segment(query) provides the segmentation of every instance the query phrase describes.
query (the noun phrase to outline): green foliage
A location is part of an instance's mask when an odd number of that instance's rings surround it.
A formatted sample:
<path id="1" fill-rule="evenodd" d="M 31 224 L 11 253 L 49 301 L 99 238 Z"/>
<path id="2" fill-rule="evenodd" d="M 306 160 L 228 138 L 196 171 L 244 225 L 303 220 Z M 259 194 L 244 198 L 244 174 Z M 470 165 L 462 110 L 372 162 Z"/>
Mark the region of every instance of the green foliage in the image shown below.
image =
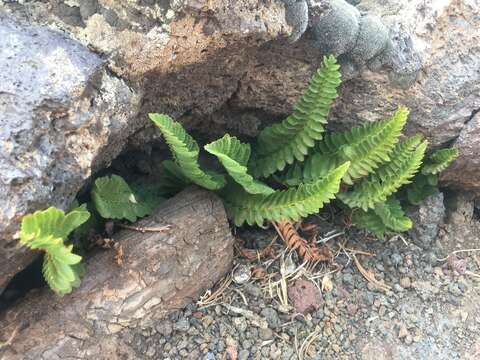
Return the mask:
<path id="1" fill-rule="evenodd" d="M 252 178 L 252 176 L 247 173 L 247 164 L 250 157 L 251 149 L 249 144 L 242 143 L 235 137 L 226 134 L 225 136 L 205 146 L 205 150 L 217 157 L 225 168 L 230 176 L 250 194 L 261 194 L 268 195 L 275 191 L 263 183 Z"/>
<path id="2" fill-rule="evenodd" d="M 422 167 L 421 173 L 425 175 L 436 175 L 444 170 L 459 156 L 458 149 L 454 148 L 446 148 L 439 150 L 435 151 L 427 160 Z"/>
<path id="3" fill-rule="evenodd" d="M 166 160 L 162 162 L 162 176 L 159 182 L 159 185 L 164 195 L 174 195 L 182 190 L 192 183 L 190 179 L 185 176 L 180 168 L 174 161 L 170 160 Z"/>
<path id="4" fill-rule="evenodd" d="M 356 127 L 348 132 L 328 134 L 316 147 L 317 151 L 309 157 L 305 164 L 303 175 L 304 181 L 311 181 L 322 176 L 333 168 L 346 161 L 350 161 L 352 164 L 342 180 L 346 183 L 352 186 L 354 180 L 367 176 L 375 170 L 381 164 L 390 160 L 389 155 L 397 143 L 408 116 L 408 110 L 401 106 L 390 119 L 372 123 L 368 123 L 360 127 Z"/>
<path id="5" fill-rule="evenodd" d="M 66 216 L 63 211 L 53 207 L 24 216 L 22 220 L 20 235 L 20 242 L 24 245 L 33 250 L 40 250 L 45 252 L 43 263 L 43 274 L 46 281 L 52 290 L 61 296 L 70 293 L 73 287 L 78 287 L 80 283 L 80 273 L 82 269 L 79 264 L 82 258 L 72 252 L 73 245 L 66 246 L 64 243 L 70 233 L 84 223 L 91 216 L 84 205 L 70 212 Z"/>
<path id="6" fill-rule="evenodd" d="M 162 133 L 173 155 L 175 163 L 178 165 L 184 176 L 196 184 L 210 190 L 216 190 L 222 188 L 226 182 L 224 176 L 213 172 L 206 172 L 201 169 L 198 162 L 199 152 L 199 148 L 196 142 L 184 129 L 181 124 L 172 120 L 168 115 L 160 114 L 149 114 L 150 119 L 155 123 Z"/>
<path id="7" fill-rule="evenodd" d="M 312 183 L 302 184 L 297 187 L 276 191 L 272 194 L 266 196 L 249 194 L 241 188 L 237 186 L 227 187 L 224 193 L 225 206 L 228 214 L 237 226 L 241 225 L 245 222 L 251 225 L 256 224 L 260 226 L 267 220 L 273 220 L 277 221 L 286 220 L 298 220 L 302 217 L 315 213 L 331 200 L 339 190 L 341 179 L 347 170 L 350 164 L 347 162 L 332 171 L 324 177 Z"/>
<path id="8" fill-rule="evenodd" d="M 108 219 L 126 219 L 132 222 L 151 213 L 156 204 L 150 201 L 147 201 L 133 191 L 122 177 L 115 175 L 103 177 L 97 179 L 91 193 L 92 198 L 97 210 L 102 217 Z"/>
<path id="9" fill-rule="evenodd" d="M 426 175 L 419 173 L 414 178 L 411 184 L 406 187 L 406 192 L 408 201 L 413 205 L 418 205 L 422 203 L 425 199 L 437 193 L 438 189 L 437 185 L 438 181 L 437 175 Z"/>
<path id="10" fill-rule="evenodd" d="M 281 122 L 266 128 L 259 134 L 256 149 L 256 155 L 253 159 L 253 174 L 257 177 L 266 177 L 271 175 L 275 172 L 283 170 L 287 164 L 292 164 L 294 160 L 303 161 L 305 157 L 314 146 L 316 141 L 321 140 L 330 107 L 333 101 L 337 96 L 337 88 L 341 82 L 339 67 L 334 56 L 324 58 L 322 67 L 316 72 L 304 94 L 294 108 L 293 113 Z"/>
<path id="11" fill-rule="evenodd" d="M 353 190 L 349 192 L 341 194 L 338 197 L 351 208 L 360 207 L 365 211 L 375 208 L 376 204 L 381 202 L 385 202 L 389 196 L 395 193 L 402 185 L 409 184 L 411 179 L 419 169 L 428 143 L 427 141 L 421 142 L 420 136 L 415 136 L 397 145 L 390 155 L 391 161 L 385 164 L 367 178 L 361 181 L 359 185 L 355 186 Z"/>
<path id="12" fill-rule="evenodd" d="M 399 200 L 392 196 L 385 201 L 377 204 L 374 209 L 370 209 L 367 211 L 360 209 L 356 210 L 353 217 L 353 221 L 357 226 L 365 228 L 380 238 L 383 238 L 386 230 L 389 230 L 401 232 L 409 230 L 412 226 L 412 222 L 405 214 L 402 208 Z"/>

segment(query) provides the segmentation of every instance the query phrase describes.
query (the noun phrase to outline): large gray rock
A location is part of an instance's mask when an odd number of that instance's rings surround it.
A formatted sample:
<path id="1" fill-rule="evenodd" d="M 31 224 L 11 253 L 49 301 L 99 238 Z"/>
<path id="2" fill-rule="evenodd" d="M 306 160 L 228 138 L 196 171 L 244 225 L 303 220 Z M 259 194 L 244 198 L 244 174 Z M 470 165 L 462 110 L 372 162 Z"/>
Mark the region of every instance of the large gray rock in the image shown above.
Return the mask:
<path id="1" fill-rule="evenodd" d="M 111 76 L 102 68 L 102 59 L 84 47 L 61 34 L 42 27 L 24 25 L 1 17 L 0 22 L 0 145 L 0 266 L 0 290 L 5 282 L 31 260 L 34 253 L 24 249 L 17 249 L 15 236 L 21 216 L 29 212 L 50 206 L 67 208 L 84 182 L 92 173 L 106 164 L 120 152 L 126 139 L 136 128 L 133 117 L 138 108 L 139 97 L 120 79 Z"/>
<path id="2" fill-rule="evenodd" d="M 459 151 L 459 158 L 443 173 L 441 178 L 444 183 L 463 189 L 472 190 L 478 194 L 480 191 L 480 156 L 479 152 L 480 148 L 480 113 L 477 112 L 466 124 L 462 130 L 458 138 L 455 140 L 454 145 Z"/>

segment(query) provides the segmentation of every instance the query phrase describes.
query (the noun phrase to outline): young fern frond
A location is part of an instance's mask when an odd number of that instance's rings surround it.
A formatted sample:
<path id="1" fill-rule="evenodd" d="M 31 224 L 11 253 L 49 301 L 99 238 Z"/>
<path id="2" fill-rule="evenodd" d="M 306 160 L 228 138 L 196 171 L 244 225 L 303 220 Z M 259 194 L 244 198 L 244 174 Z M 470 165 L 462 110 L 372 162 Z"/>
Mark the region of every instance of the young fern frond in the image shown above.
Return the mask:
<path id="1" fill-rule="evenodd" d="M 151 202 L 145 201 L 132 190 L 122 177 L 115 175 L 111 176 L 101 177 L 96 180 L 91 193 L 92 199 L 98 212 L 103 218 L 110 219 L 126 219 L 133 222 L 140 218 L 150 214 L 156 204 Z"/>
<path id="2" fill-rule="evenodd" d="M 447 148 L 435 151 L 425 162 L 421 169 L 421 173 L 425 175 L 436 175 L 444 170 L 457 158 L 459 154 L 458 149 L 454 148 Z"/>
<path id="3" fill-rule="evenodd" d="M 339 189 L 341 179 L 348 169 L 349 163 L 345 163 L 332 171 L 323 178 L 311 183 L 306 184 L 302 184 L 297 187 L 281 191 L 276 191 L 272 194 L 266 196 L 247 194 L 241 187 L 233 185 L 225 190 L 223 195 L 225 206 L 229 217 L 234 221 L 235 225 L 239 226 L 246 222 L 250 225 L 256 224 L 261 226 L 265 220 L 283 221 L 285 220 L 296 221 L 303 217 L 316 213 L 320 209 L 327 203 L 334 198 Z"/>
<path id="4" fill-rule="evenodd" d="M 199 152 L 199 148 L 196 142 L 184 129 L 181 124 L 172 120 L 168 115 L 162 114 L 149 114 L 150 118 L 161 131 L 173 155 L 174 160 L 178 165 L 184 175 L 194 183 L 207 189 L 212 190 L 217 190 L 223 187 L 226 183 L 224 176 L 213 172 L 206 172 L 201 169 L 198 162 Z"/>
<path id="5" fill-rule="evenodd" d="M 243 143 L 236 138 L 226 134 L 225 136 L 209 144 L 204 147 L 206 151 L 216 156 L 233 179 L 244 188 L 244 190 L 250 194 L 262 194 L 267 195 L 272 193 L 275 191 L 265 184 L 259 181 L 255 180 L 252 176 L 247 173 L 247 164 L 250 157 L 251 151 L 250 145 Z"/>
<path id="6" fill-rule="evenodd" d="M 20 242 L 26 246 L 33 250 L 41 250 L 45 252 L 43 263 L 43 271 L 44 277 L 51 289 L 61 296 L 71 292 L 73 287 L 78 287 L 80 283 L 78 267 L 81 260 L 80 256 L 72 253 L 72 245 L 65 246 L 64 242 L 70 233 L 84 223 L 90 216 L 89 212 L 82 206 L 70 212 L 66 215 L 63 211 L 52 207 L 46 210 L 23 216 L 20 233 Z"/>
<path id="7" fill-rule="evenodd" d="M 173 195 L 181 191 L 193 182 L 185 176 L 180 168 L 174 161 L 170 160 L 164 160 L 161 165 L 162 169 L 162 175 L 159 181 L 159 185 L 165 195 Z"/>
<path id="8" fill-rule="evenodd" d="M 390 160 L 389 155 L 397 143 L 408 116 L 408 109 L 400 107 L 391 118 L 386 120 L 372 123 L 368 123 L 360 127 L 356 127 L 347 132 L 330 134 L 326 136 L 316 146 L 317 151 L 310 156 L 305 163 L 303 174 L 304 181 L 311 181 L 323 175 L 340 164 L 346 161 L 350 161 L 351 165 L 344 177 L 343 181 L 348 184 L 353 184 L 353 180 L 367 176 L 380 166 L 381 164 Z"/>
<path id="9" fill-rule="evenodd" d="M 333 56 L 323 58 L 323 65 L 313 76 L 306 91 L 294 108 L 293 113 L 281 122 L 266 128 L 260 132 L 254 158 L 252 162 L 255 177 L 267 177 L 277 171 L 283 170 L 287 164 L 292 164 L 294 160 L 303 161 L 309 151 L 322 136 L 332 102 L 337 96 L 337 87 L 341 84 L 339 66 Z"/>
<path id="10" fill-rule="evenodd" d="M 419 169 L 428 143 L 426 140 L 420 144 L 421 139 L 419 136 L 415 136 L 397 145 L 390 155 L 391 161 L 382 166 L 373 174 L 363 180 L 349 192 L 337 195 L 339 199 L 351 208 L 359 207 L 366 211 L 374 208 L 377 203 L 386 201 L 389 196 L 393 194 L 403 185 L 410 183 L 412 178 Z"/>

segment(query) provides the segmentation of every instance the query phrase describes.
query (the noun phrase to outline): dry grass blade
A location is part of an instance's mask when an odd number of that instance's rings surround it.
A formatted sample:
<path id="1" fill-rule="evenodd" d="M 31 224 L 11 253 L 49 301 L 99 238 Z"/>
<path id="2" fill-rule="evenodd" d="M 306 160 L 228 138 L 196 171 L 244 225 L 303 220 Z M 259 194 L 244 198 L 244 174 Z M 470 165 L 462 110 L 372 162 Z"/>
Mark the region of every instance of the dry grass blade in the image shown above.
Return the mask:
<path id="1" fill-rule="evenodd" d="M 377 287 L 385 291 L 391 290 L 391 287 L 376 279 L 374 273 L 371 271 L 366 270 L 361 264 L 355 254 L 356 253 L 351 253 L 352 257 L 355 264 L 359 271 L 364 277 L 367 281 L 373 284 Z"/>
<path id="2" fill-rule="evenodd" d="M 167 225 L 159 227 L 139 227 L 127 225 L 125 224 L 117 223 L 116 225 L 120 227 L 121 228 L 139 232 L 143 233 L 150 232 L 166 232 L 170 230 L 171 230 L 172 226 L 171 225 Z"/>
<path id="3" fill-rule="evenodd" d="M 299 235 L 297 231 L 291 222 L 287 221 L 277 223 L 273 222 L 272 223 L 280 237 L 281 237 L 288 249 L 292 250 L 296 250 L 302 258 L 306 261 L 329 261 L 332 259 L 332 255 L 330 251 L 326 246 L 318 247 L 314 243 L 310 244 L 303 238 Z"/>
<path id="4" fill-rule="evenodd" d="M 202 295 L 197 303 L 201 308 L 213 305 L 217 303 L 223 294 L 224 292 L 229 286 L 232 282 L 232 278 L 229 274 L 219 286 L 212 294 L 212 290 L 207 290 L 204 295 Z"/>

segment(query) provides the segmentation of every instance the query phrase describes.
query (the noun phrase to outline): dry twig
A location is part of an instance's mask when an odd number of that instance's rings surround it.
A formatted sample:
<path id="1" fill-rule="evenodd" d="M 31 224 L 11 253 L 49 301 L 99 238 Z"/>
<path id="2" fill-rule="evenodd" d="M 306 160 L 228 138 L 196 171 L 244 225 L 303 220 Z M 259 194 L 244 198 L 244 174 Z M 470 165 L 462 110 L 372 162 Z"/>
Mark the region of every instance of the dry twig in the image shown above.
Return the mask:
<path id="1" fill-rule="evenodd" d="M 171 225 L 167 225 L 159 227 L 139 227 L 127 225 L 125 224 L 117 223 L 117 225 L 121 228 L 139 232 L 143 233 L 150 232 L 166 232 L 170 230 L 171 230 L 172 226 Z"/>
<path id="2" fill-rule="evenodd" d="M 362 266 L 354 252 L 353 254 L 352 252 L 352 257 L 356 266 L 361 274 L 363 275 L 365 279 L 379 288 L 385 291 L 387 291 L 391 289 L 391 287 L 376 279 L 374 274 L 371 270 L 367 270 Z"/>

